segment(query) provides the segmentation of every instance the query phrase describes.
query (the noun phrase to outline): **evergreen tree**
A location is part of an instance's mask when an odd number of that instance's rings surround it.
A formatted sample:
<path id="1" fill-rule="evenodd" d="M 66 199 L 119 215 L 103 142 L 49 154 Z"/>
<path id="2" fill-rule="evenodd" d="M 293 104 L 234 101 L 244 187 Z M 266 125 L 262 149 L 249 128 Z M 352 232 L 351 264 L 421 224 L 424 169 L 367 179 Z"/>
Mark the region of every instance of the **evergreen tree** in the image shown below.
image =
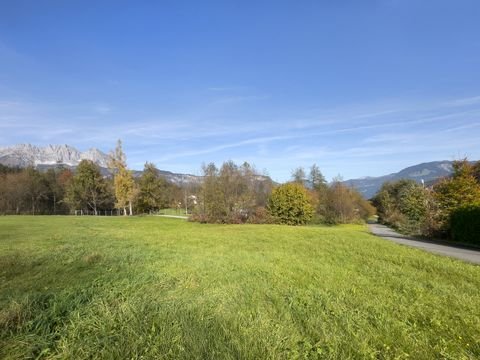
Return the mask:
<path id="1" fill-rule="evenodd" d="M 78 166 L 75 174 L 72 179 L 68 183 L 66 191 L 66 200 L 72 210 L 78 209 L 91 210 L 96 216 L 101 208 L 109 208 L 111 203 L 111 195 L 109 191 L 107 183 L 101 174 L 99 167 L 91 161 L 87 160 L 82 160 Z"/>
<path id="2" fill-rule="evenodd" d="M 305 171 L 303 167 L 299 167 L 292 171 L 292 173 L 291 177 L 293 182 L 303 185 L 305 185 L 306 179 L 306 175 Z"/>
<path id="3" fill-rule="evenodd" d="M 309 180 L 311 184 L 313 189 L 318 190 L 323 189 L 326 187 L 327 183 L 325 178 L 319 168 L 316 164 L 313 164 L 310 169 L 309 178 Z"/>
<path id="4" fill-rule="evenodd" d="M 139 180 L 138 187 L 138 196 L 136 202 L 138 211 L 145 213 L 152 211 L 157 211 L 168 206 L 169 204 L 169 194 L 167 181 L 163 177 L 159 176 L 157 168 L 151 163 L 147 162 L 144 167 L 143 173 Z"/>

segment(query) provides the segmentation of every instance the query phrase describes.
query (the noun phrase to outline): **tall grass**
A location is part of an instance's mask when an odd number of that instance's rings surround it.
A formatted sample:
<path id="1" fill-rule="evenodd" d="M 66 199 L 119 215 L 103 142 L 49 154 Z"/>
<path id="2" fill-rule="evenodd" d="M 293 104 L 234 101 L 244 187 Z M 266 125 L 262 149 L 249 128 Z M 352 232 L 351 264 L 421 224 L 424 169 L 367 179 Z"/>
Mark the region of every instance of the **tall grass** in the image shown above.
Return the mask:
<path id="1" fill-rule="evenodd" d="M 55 217 L 2 217 L 0 224 L 0 358 L 86 358 L 245 359 L 314 358 L 337 359 L 357 358 L 404 359 L 474 359 L 480 357 L 480 267 L 387 242 L 369 235 L 363 226 L 316 227 L 290 227 L 270 225 L 205 225 L 155 217 L 129 218 Z"/>

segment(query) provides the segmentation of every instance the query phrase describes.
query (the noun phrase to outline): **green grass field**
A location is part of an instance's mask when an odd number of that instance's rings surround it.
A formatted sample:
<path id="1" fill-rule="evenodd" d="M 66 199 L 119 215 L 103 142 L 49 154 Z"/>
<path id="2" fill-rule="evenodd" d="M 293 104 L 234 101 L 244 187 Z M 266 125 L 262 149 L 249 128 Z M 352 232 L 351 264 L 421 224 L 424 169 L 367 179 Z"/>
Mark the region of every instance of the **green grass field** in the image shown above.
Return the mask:
<path id="1" fill-rule="evenodd" d="M 0 358 L 29 358 L 74 359 L 95 358 L 118 359 L 130 358 L 159 359 L 291 359 L 295 358 L 358 359 L 480 359 L 480 267 L 394 244 L 371 236 L 364 226 L 315 227 L 293 227 L 266 225 L 206 225 L 156 217 L 25 217 L 0 217 Z"/>

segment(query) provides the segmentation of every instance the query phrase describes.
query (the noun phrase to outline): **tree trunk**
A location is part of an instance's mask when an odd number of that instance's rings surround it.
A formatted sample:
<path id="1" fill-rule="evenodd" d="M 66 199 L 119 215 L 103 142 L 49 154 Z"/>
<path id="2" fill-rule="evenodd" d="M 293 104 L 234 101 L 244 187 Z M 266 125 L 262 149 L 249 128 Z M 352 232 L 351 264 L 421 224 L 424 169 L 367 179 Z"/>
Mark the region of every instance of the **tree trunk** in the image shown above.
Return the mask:
<path id="1" fill-rule="evenodd" d="M 130 200 L 129 203 L 129 215 L 132 216 L 133 214 L 132 206 L 132 202 Z"/>
<path id="2" fill-rule="evenodd" d="M 126 216 L 127 216 L 127 212 L 126 207 L 123 207 L 123 215 Z"/>

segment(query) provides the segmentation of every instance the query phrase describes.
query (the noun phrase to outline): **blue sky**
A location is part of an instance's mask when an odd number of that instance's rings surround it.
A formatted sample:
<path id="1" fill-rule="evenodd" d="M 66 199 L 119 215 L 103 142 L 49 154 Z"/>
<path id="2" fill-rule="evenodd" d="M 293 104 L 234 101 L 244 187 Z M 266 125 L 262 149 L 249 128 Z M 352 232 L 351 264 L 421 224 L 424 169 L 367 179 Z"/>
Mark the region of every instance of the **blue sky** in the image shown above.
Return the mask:
<path id="1" fill-rule="evenodd" d="M 278 181 L 287 181 L 293 168 L 317 163 L 328 179 L 340 174 L 345 178 L 381 175 L 421 162 L 466 157 L 480 160 L 480 2 L 458 0 L 288 1 L 26 1 L 0 1 L 0 145 L 30 143 L 38 145 L 67 143 L 83 150 L 94 146 L 108 152 L 122 138 L 130 167 L 140 169 L 147 160 L 166 170 L 199 174 L 202 162 L 249 161 Z"/>

